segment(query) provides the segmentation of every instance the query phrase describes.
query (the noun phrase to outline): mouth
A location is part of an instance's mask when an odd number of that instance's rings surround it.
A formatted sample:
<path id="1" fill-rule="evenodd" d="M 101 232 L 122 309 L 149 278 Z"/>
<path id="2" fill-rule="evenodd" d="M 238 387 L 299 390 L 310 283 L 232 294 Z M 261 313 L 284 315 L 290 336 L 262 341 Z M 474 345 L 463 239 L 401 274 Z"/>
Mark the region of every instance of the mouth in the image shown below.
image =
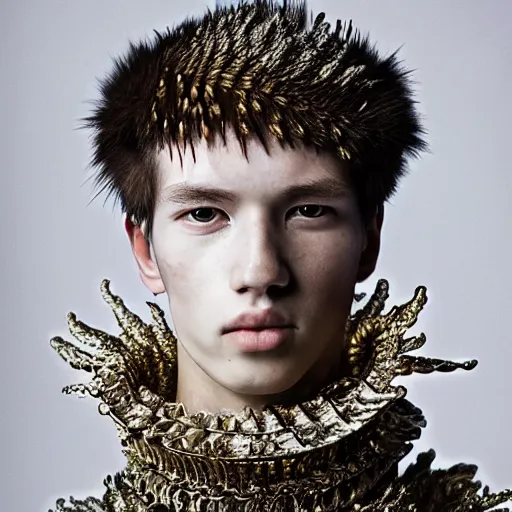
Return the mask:
<path id="1" fill-rule="evenodd" d="M 274 350 L 281 346 L 287 341 L 293 337 L 294 331 L 294 327 L 270 327 L 258 329 L 241 329 L 230 331 L 224 335 L 227 340 L 238 348 L 241 352 L 264 352 Z"/>
<path id="2" fill-rule="evenodd" d="M 281 314 L 274 310 L 268 310 L 247 312 L 240 315 L 233 321 L 228 324 L 222 329 L 221 334 L 228 340 L 244 352 L 257 352 L 273 350 L 283 344 L 293 336 L 296 326 Z"/>

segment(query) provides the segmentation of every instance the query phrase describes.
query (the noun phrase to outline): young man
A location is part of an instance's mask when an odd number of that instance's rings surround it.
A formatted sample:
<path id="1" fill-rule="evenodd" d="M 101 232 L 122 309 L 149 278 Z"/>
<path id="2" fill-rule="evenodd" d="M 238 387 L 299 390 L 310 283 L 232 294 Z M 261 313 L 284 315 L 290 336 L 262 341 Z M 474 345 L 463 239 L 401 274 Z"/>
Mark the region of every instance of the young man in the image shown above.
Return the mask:
<path id="1" fill-rule="evenodd" d="M 424 344 L 425 337 L 404 338 L 426 301 L 426 289 L 418 288 L 411 302 L 382 314 L 389 286 L 382 280 L 365 307 L 351 316 L 355 285 L 372 274 L 378 257 L 384 204 L 403 175 L 407 159 L 425 148 L 407 77 L 394 56 L 382 59 L 364 38 L 339 21 L 333 31 L 320 14 L 309 27 L 305 5 L 274 4 L 263 0 L 233 8 L 220 8 L 199 20 L 190 20 L 147 44 L 135 45 L 103 84 L 101 101 L 87 123 L 93 130 L 98 184 L 119 199 L 126 214 L 126 228 L 143 282 L 153 294 L 167 293 L 177 338 L 170 331 L 159 308 L 148 302 L 155 322 L 146 324 L 111 293 L 107 280 L 102 285 L 103 296 L 113 309 L 123 333 L 118 338 L 91 328 L 69 315 L 70 333 L 94 350 L 88 352 L 56 337 L 51 344 L 73 367 L 94 373 L 91 384 L 66 387 L 67 392 L 91 394 L 101 400 L 100 411 L 114 419 L 128 462 L 126 470 L 107 480 L 104 498 L 57 503 L 57 511 L 328 511 L 446 511 L 489 510 L 507 501 L 512 493 L 480 494 L 474 467 L 462 464 L 445 471 L 431 469 L 434 452 L 425 453 L 399 477 L 397 467 L 426 423 L 420 411 L 405 399 L 405 389 L 391 385 L 395 375 L 474 368 L 475 362 L 457 363 L 404 355 Z"/>

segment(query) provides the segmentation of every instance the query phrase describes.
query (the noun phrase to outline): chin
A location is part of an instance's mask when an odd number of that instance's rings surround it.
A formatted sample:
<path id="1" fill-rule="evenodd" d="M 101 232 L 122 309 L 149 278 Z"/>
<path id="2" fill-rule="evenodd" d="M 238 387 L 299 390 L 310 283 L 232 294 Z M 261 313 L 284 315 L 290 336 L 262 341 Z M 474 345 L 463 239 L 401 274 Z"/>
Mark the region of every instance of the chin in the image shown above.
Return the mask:
<path id="1" fill-rule="evenodd" d="M 284 393 L 290 390 L 299 381 L 303 374 L 294 372 L 290 372 L 288 368 L 278 370 L 272 368 L 264 371 L 260 369 L 255 369 L 245 372 L 236 379 L 232 379 L 228 382 L 221 382 L 224 387 L 230 389 L 230 391 L 237 394 L 251 396 L 276 395 Z"/>

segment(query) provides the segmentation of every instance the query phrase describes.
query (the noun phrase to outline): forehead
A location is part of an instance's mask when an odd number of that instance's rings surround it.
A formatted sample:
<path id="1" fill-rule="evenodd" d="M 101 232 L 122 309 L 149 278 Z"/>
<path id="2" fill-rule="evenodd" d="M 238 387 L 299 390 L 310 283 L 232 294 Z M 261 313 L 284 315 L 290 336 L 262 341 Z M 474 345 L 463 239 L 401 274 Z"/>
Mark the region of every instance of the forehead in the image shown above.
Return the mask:
<path id="1" fill-rule="evenodd" d="M 341 184 L 346 184 L 345 174 L 342 163 L 334 157 L 325 153 L 319 153 L 314 149 L 301 146 L 282 146 L 274 139 L 269 139 L 268 152 L 256 138 L 249 139 L 247 143 L 247 157 L 243 153 L 241 147 L 233 132 L 227 131 L 226 144 L 220 137 L 210 146 L 203 138 L 194 144 L 194 152 L 188 147 L 183 151 L 181 161 L 177 149 L 173 148 L 172 159 L 168 147 L 157 154 L 157 166 L 159 177 L 159 190 L 174 184 L 206 185 L 236 192 L 254 192 L 261 191 L 267 194 L 290 186 L 303 184 L 322 179 L 335 179 Z"/>

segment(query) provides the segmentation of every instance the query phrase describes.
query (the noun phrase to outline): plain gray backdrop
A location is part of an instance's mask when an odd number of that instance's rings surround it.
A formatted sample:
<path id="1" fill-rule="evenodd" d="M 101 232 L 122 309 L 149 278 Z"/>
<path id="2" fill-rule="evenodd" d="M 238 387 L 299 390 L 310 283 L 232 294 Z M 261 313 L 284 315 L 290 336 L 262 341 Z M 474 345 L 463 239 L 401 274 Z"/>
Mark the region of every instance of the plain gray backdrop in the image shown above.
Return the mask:
<path id="1" fill-rule="evenodd" d="M 90 156 L 87 134 L 75 129 L 97 95 L 95 78 L 109 71 L 112 57 L 126 50 L 128 39 L 139 39 L 215 4 L 204 0 L 87 1 L 41 0 L 3 1 L 0 8 L 1 221 L 1 409 L 1 511 L 20 512 L 48 510 L 59 496 L 102 495 L 104 475 L 122 469 L 124 461 L 112 422 L 98 414 L 96 401 L 60 395 L 63 385 L 87 380 L 87 376 L 70 369 L 49 347 L 49 338 L 58 334 L 67 338 L 66 313 L 72 311 L 89 324 L 117 334 L 114 318 L 98 292 L 101 278 L 110 278 L 114 293 L 120 294 L 131 308 L 149 320 L 145 300 L 155 300 L 141 284 L 123 227 L 122 215 L 102 198 L 87 206 L 93 194 L 86 167 Z M 512 337 L 510 332 L 512 295 L 511 160 L 512 4 L 510 0 L 391 1 L 310 0 L 309 7 L 316 13 L 325 10 L 330 20 L 351 18 L 387 54 L 401 46 L 400 57 L 412 68 L 433 152 L 411 166 L 411 172 L 386 210 L 381 258 L 376 273 L 358 291 L 372 291 L 379 276 L 391 280 L 391 304 L 408 300 L 419 283 L 427 286 L 429 301 L 414 332 L 426 331 L 428 341 L 421 353 L 433 357 L 480 360 L 474 372 L 403 378 L 409 389 L 409 398 L 423 409 L 430 422 L 413 453 L 433 447 L 439 453 L 435 465 L 441 467 L 463 461 L 480 465 L 479 477 L 495 491 L 512 485 L 511 399 L 512 387 Z M 156 299 L 167 311 L 165 297 Z"/>

